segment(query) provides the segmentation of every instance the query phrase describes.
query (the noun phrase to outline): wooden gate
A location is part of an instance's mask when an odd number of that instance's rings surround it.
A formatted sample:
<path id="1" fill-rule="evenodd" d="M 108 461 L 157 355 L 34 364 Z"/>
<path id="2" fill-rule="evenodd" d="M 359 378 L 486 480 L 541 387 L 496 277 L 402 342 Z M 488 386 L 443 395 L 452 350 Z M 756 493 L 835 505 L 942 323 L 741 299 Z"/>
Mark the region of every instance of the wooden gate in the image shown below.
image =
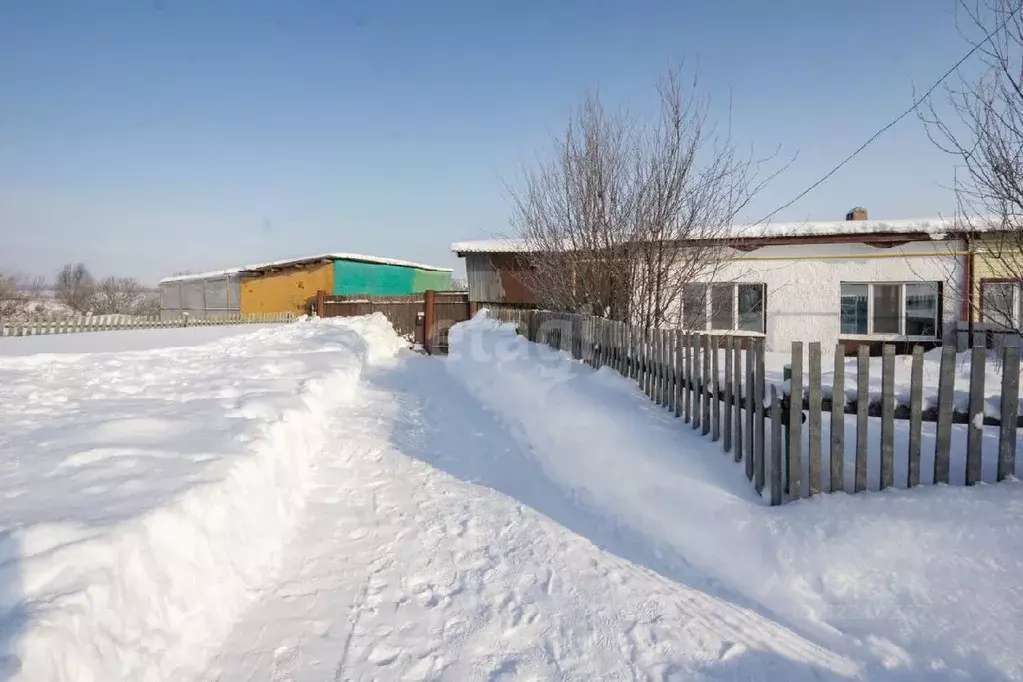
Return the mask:
<path id="1" fill-rule="evenodd" d="M 467 292 L 432 291 L 402 296 L 344 295 L 331 296 L 322 290 L 317 293 L 314 310 L 319 317 L 351 317 L 380 312 L 390 321 L 396 332 L 410 342 L 421 346 L 429 353 L 446 353 L 448 346 L 448 332 L 454 324 L 469 319 L 470 306 Z"/>

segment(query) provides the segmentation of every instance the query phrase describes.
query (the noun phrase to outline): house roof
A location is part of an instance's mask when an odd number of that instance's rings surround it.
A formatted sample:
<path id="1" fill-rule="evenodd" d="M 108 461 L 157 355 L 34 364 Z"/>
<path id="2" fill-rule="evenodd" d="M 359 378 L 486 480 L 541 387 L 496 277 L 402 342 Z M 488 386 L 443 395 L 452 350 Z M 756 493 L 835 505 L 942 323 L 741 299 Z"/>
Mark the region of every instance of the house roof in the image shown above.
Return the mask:
<path id="1" fill-rule="evenodd" d="M 208 279 L 244 274 L 254 274 L 274 268 L 302 265 L 322 261 L 345 260 L 399 266 L 431 271 L 446 272 L 452 272 L 451 268 L 443 268 L 399 259 L 371 256 L 360 254 L 334 252 L 305 257 L 287 259 L 206 272 L 168 277 L 160 280 L 160 284 L 173 282 Z"/>
<path id="2" fill-rule="evenodd" d="M 733 238 L 746 239 L 869 234 L 927 234 L 937 237 L 955 229 L 955 221 L 938 217 L 929 219 L 867 220 L 860 221 L 846 220 L 791 223 L 771 223 L 760 225 L 734 225 L 726 231 Z M 496 238 L 490 239 L 454 242 L 450 250 L 460 255 L 467 253 L 519 253 L 530 251 L 527 240 L 516 238 Z M 971 231 L 977 231 L 978 225 L 971 225 Z"/>

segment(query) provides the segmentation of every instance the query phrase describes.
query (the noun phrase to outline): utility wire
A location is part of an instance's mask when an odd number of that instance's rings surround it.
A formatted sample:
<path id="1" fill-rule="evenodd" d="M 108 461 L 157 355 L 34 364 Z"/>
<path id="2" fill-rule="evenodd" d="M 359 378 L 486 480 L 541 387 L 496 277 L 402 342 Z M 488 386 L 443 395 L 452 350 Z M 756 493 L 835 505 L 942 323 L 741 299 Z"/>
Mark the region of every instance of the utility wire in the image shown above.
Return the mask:
<path id="1" fill-rule="evenodd" d="M 936 81 L 929 87 L 925 93 L 914 101 L 912 105 L 883 127 L 877 131 L 861 145 L 822 177 L 785 204 L 779 207 L 753 224 L 765 223 L 778 213 L 794 204 L 825 182 L 867 147 L 916 109 L 924 101 L 932 94 L 935 89 L 951 75 L 997 33 L 1003 29 L 1012 18 L 1016 14 L 1023 8 L 1023 3 L 1019 3 L 1000 24 L 977 43 Z"/>

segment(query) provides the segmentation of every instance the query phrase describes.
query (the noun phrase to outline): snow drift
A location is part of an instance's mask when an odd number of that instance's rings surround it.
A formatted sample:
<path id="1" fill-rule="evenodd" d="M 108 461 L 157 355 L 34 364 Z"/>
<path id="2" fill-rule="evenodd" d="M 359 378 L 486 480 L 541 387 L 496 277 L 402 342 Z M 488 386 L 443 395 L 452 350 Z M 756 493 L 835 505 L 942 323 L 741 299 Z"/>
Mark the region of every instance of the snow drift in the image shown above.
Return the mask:
<path id="1" fill-rule="evenodd" d="M 1023 626 L 1023 490 L 1019 482 L 963 488 L 939 486 L 861 495 L 834 494 L 770 509 L 752 490 L 741 469 L 720 448 L 646 399 L 629 381 L 606 369 L 595 372 L 567 355 L 516 336 L 514 326 L 497 322 L 481 314 L 451 329 L 447 369 L 510 428 L 528 448 L 544 475 L 631 545 L 629 553 L 663 574 L 745 604 L 860 664 L 865 679 L 1022 679 L 1023 665 L 1015 641 Z"/>
<path id="2" fill-rule="evenodd" d="M 253 595 L 271 576 L 308 491 L 310 463 L 322 451 L 324 412 L 353 396 L 363 365 L 394 354 L 402 344 L 382 315 L 364 318 L 306 322 L 234 336 L 201 346 L 133 352 L 0 358 L 0 501 L 0 678 L 35 680 L 183 680 L 197 674 Z"/>

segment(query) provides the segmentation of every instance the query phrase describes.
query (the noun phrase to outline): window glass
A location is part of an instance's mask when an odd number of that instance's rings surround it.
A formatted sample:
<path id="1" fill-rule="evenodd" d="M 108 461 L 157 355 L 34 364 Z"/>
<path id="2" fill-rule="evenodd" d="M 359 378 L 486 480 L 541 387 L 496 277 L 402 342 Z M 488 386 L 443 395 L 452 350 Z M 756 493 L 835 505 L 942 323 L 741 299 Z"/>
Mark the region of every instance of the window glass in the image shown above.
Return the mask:
<path id="1" fill-rule="evenodd" d="M 734 284 L 717 284 L 712 286 L 711 291 L 711 328 L 717 330 L 731 330 L 733 327 L 733 300 Z"/>
<path id="2" fill-rule="evenodd" d="M 918 336 L 937 337 L 937 332 L 939 283 L 906 283 L 905 288 L 905 313 L 906 323 L 905 334 L 909 336 Z"/>
<path id="3" fill-rule="evenodd" d="M 764 284 L 741 284 L 737 286 L 738 298 L 738 329 L 740 330 L 764 333 Z"/>
<path id="4" fill-rule="evenodd" d="M 686 284 L 683 288 L 683 327 L 688 330 L 706 330 L 706 302 L 707 284 Z"/>
<path id="5" fill-rule="evenodd" d="M 982 282 L 982 298 L 981 302 L 984 322 L 997 325 L 1012 327 L 1014 283 Z"/>
<path id="6" fill-rule="evenodd" d="M 899 309 L 901 284 L 873 284 L 873 334 L 898 334 L 900 330 L 900 322 Z"/>
<path id="7" fill-rule="evenodd" d="M 868 334 L 868 284 L 848 284 L 842 283 L 841 288 L 841 334 Z"/>

